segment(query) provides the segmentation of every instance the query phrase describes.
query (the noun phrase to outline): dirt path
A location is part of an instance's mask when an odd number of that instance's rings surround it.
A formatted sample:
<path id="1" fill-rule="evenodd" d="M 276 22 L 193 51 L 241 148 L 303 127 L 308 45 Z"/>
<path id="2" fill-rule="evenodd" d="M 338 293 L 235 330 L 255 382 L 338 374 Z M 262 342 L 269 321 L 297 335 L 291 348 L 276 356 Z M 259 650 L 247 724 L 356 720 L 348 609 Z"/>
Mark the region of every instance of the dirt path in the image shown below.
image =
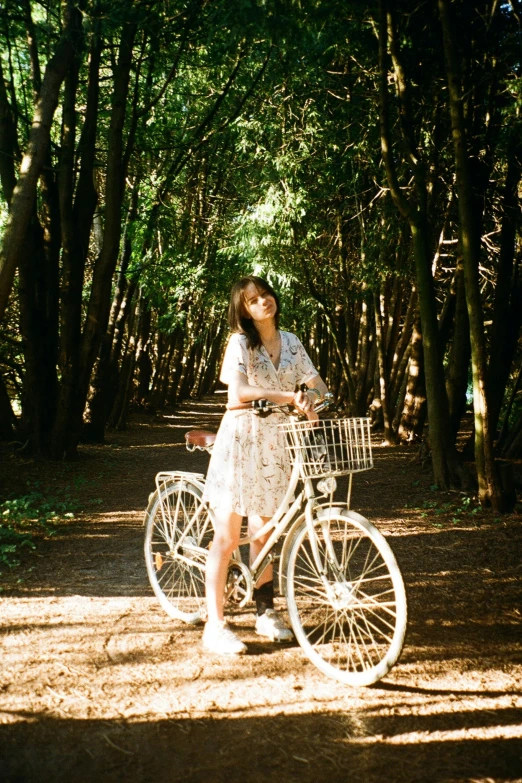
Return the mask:
<path id="1" fill-rule="evenodd" d="M 109 447 L 85 447 L 83 461 L 54 470 L 11 459 L 7 473 L 22 483 L 27 475 L 47 486 L 72 486 L 83 507 L 96 509 L 42 544 L 21 570 L 12 571 L 1 597 L 0 779 L 6 783 L 103 781 L 221 783 L 274 781 L 330 783 L 398 781 L 492 783 L 522 781 L 521 516 L 497 520 L 492 514 L 466 514 L 458 494 L 443 496 L 430 490 L 430 475 L 412 463 L 412 453 L 403 448 L 375 449 L 377 470 L 359 477 L 353 505 L 388 533 L 406 578 L 411 621 L 402 658 L 385 680 L 371 688 L 354 690 L 327 679 L 310 665 L 296 646 L 275 647 L 254 636 L 252 606 L 234 614 L 233 623 L 249 646 L 247 657 L 224 661 L 204 656 L 199 647 L 200 630 L 169 620 L 150 593 L 142 555 L 142 516 L 156 471 L 173 467 L 204 472 L 207 456 L 186 454 L 182 435 L 191 425 L 217 426 L 222 408 L 208 403 L 184 405 L 175 416 L 137 419 L 127 433 L 111 434 Z"/>

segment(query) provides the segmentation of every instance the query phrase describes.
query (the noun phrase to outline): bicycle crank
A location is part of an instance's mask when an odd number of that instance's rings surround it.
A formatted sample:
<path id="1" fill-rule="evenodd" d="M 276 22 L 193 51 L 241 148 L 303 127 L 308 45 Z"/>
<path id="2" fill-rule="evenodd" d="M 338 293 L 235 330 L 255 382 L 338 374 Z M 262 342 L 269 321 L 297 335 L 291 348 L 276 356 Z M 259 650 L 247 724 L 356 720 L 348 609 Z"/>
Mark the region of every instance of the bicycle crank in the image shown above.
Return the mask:
<path id="1" fill-rule="evenodd" d="M 252 578 L 248 567 L 241 561 L 234 560 L 229 563 L 227 574 L 227 580 L 225 590 L 225 602 L 229 601 L 237 606 L 242 607 L 252 598 L 253 590 Z"/>

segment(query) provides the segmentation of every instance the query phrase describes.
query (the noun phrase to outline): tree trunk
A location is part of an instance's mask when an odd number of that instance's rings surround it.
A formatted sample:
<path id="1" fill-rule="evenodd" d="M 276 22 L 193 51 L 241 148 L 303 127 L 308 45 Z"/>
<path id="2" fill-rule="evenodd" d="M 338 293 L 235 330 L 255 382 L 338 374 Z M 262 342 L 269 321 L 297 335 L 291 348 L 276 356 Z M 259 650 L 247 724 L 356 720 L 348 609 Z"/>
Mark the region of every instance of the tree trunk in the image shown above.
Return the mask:
<path id="1" fill-rule="evenodd" d="M 13 411 L 8 393 L 2 376 L 0 374 L 0 440 L 7 440 L 11 439 L 14 433 L 14 429 L 16 422 L 16 418 Z"/>
<path id="2" fill-rule="evenodd" d="M 518 392 L 522 385 L 522 363 L 521 361 L 516 379 L 513 385 L 506 407 L 503 417 L 503 420 L 499 435 L 497 446 L 500 452 L 503 453 L 511 435 L 509 428 L 509 421 L 514 402 Z"/>
<path id="3" fill-rule="evenodd" d="M 10 204 L 13 192 L 16 185 L 15 163 L 17 152 L 17 141 L 16 130 L 13 119 L 13 112 L 8 100 L 7 91 L 6 91 L 1 59 L 0 60 L 0 181 L 6 203 Z"/>
<path id="4" fill-rule="evenodd" d="M 420 315 L 417 314 L 413 326 L 411 342 L 411 352 L 408 370 L 403 410 L 398 428 L 398 438 L 402 441 L 409 442 L 421 439 L 426 417 L 427 407 L 424 373 L 424 353 L 422 347 L 422 336 L 420 326 Z"/>
<path id="5" fill-rule="evenodd" d="M 68 0 L 65 18 L 65 28 L 54 55 L 48 61 L 35 109 L 27 147 L 21 164 L 19 178 L 12 194 L 10 214 L 6 225 L 0 257 L 0 322 L 4 316 L 15 273 L 23 253 L 27 232 L 35 204 L 37 184 L 48 151 L 51 125 L 58 103 L 61 85 L 73 60 L 75 51 L 75 39 L 74 32 L 81 24 L 81 16 L 79 10 L 72 1 Z"/>
<path id="6" fill-rule="evenodd" d="M 128 308 L 122 312 L 125 292 L 127 288 L 126 274 L 132 253 L 132 247 L 129 235 L 130 227 L 136 218 L 138 205 L 138 190 L 136 186 L 132 192 L 131 204 L 127 218 L 118 278 L 110 313 L 108 328 L 101 342 L 99 358 L 93 378 L 86 422 L 90 442 L 103 443 L 105 426 L 114 401 L 118 384 L 118 365 L 121 352 L 122 329 L 125 325 L 120 318 L 120 313 L 126 317 L 128 313 Z M 117 344 L 113 344 L 117 327 L 118 325 Z"/>
<path id="7" fill-rule="evenodd" d="M 204 395 L 209 393 L 214 389 L 219 373 L 221 363 L 220 360 L 223 348 L 223 341 L 224 323 L 221 322 L 213 333 L 206 367 L 198 389 L 198 396 Z"/>
<path id="8" fill-rule="evenodd" d="M 51 438 L 50 452 L 54 458 L 60 459 L 64 456 L 66 434 L 71 426 L 76 404 L 76 393 L 80 363 L 84 271 L 89 249 L 89 241 L 98 197 L 94 184 L 94 174 L 99 95 L 99 76 L 102 42 L 99 32 L 99 22 L 95 20 L 91 39 L 85 120 L 78 147 L 79 162 L 79 172 L 72 214 L 72 235 L 64 247 L 62 258 L 60 361 L 61 378 L 58 408 Z M 72 448 L 70 455 L 75 454 Z"/>
<path id="9" fill-rule="evenodd" d="M 389 301 L 387 317 L 388 322 L 386 330 L 386 352 L 385 352 L 387 372 L 391 379 L 391 370 L 396 352 L 399 339 L 401 316 L 403 305 L 403 285 L 399 278 L 394 277 L 392 294 Z"/>
<path id="10" fill-rule="evenodd" d="M 503 505 L 502 494 L 493 455 L 493 441 L 490 426 L 486 385 L 486 363 L 484 329 L 479 278 L 480 246 L 475 224 L 474 201 L 470 160 L 468 156 L 461 87 L 459 80 L 459 64 L 457 50 L 453 35 L 453 22 L 450 16 L 448 0 L 437 0 L 442 26 L 454 150 L 458 199 L 460 244 L 462 251 L 466 297 L 470 331 L 474 404 L 475 440 L 475 457 L 479 490 L 479 500 L 482 505 L 492 505 L 495 510 L 502 510 Z"/>
<path id="11" fill-rule="evenodd" d="M 397 207 L 409 223 L 412 236 L 422 330 L 426 391 L 428 408 L 431 457 L 435 483 L 441 488 L 447 488 L 460 481 L 460 471 L 456 452 L 449 428 L 449 414 L 448 403 L 444 382 L 444 371 L 439 339 L 436 302 L 432 273 L 426 213 L 426 188 L 423 162 L 419 151 L 413 148 L 411 133 L 405 134 L 405 142 L 409 151 L 409 163 L 413 168 L 417 204 L 410 202 L 404 195 L 399 184 L 392 148 L 389 115 L 387 48 L 389 39 L 392 50 L 392 57 L 397 81 L 402 113 L 406 119 L 405 125 L 411 131 L 413 124 L 409 116 L 408 91 L 399 61 L 392 17 L 386 0 L 380 0 L 379 43 L 379 68 L 380 74 L 379 91 L 381 150 L 392 197 Z"/>
<path id="12" fill-rule="evenodd" d="M 131 333 L 127 350 L 122 366 L 122 370 L 120 374 L 120 386 L 121 394 L 120 399 L 116 401 L 115 408 L 111 413 L 111 423 L 119 430 L 126 429 L 130 404 L 137 397 L 140 404 L 140 385 L 142 394 L 145 398 L 148 393 L 151 366 L 148 354 L 148 348 L 150 336 L 151 314 L 143 295 L 139 299 L 137 310 L 138 323 L 137 328 L 137 338 Z M 138 372 L 138 378 L 136 384 L 135 375 L 136 368 Z"/>
<path id="13" fill-rule="evenodd" d="M 56 310 L 56 292 L 49 291 L 53 284 L 48 278 L 48 266 L 50 262 L 45 251 L 42 228 L 35 213 L 31 222 L 25 244 L 25 251 L 21 258 L 19 274 L 20 326 L 23 343 L 25 371 L 23 381 L 22 406 L 22 428 L 25 435 L 31 439 L 31 451 L 37 456 L 47 456 L 49 432 L 56 412 L 57 388 L 57 376 L 56 367 L 57 355 Z"/>
<path id="14" fill-rule="evenodd" d="M 379 396 L 384 432 L 384 439 L 386 443 L 391 444 L 394 440 L 390 418 L 389 410 L 388 387 L 388 382 L 389 378 L 386 365 L 385 352 L 385 338 L 383 332 L 382 322 L 383 320 L 380 302 L 381 298 L 376 291 L 374 294 L 374 311 L 377 352 L 378 382 L 378 393 L 376 388 L 374 394 Z"/>
<path id="15" fill-rule="evenodd" d="M 521 413 L 515 423 L 510 433 L 510 437 L 503 452 L 506 457 L 513 459 L 519 459 L 522 455 L 522 413 Z"/>
<path id="16" fill-rule="evenodd" d="M 182 374 L 184 366 L 182 362 L 184 352 L 185 338 L 180 327 L 173 334 L 169 335 L 165 359 L 162 365 L 157 384 L 153 396 L 153 407 L 162 409 L 166 404 L 174 406 L 178 398 L 179 384 Z M 171 371 L 174 365 L 174 372 Z"/>
<path id="17" fill-rule="evenodd" d="M 72 382 L 67 392 L 67 399 L 62 400 L 63 414 L 53 434 L 53 455 L 58 458 L 62 455 L 74 456 L 82 428 L 84 412 L 92 370 L 108 323 L 111 301 L 111 284 L 118 257 L 121 233 L 121 210 L 124 192 L 122 180 L 123 160 L 123 137 L 133 46 L 138 24 L 132 21 L 124 23 L 120 43 L 117 67 L 115 73 L 110 127 L 108 141 L 105 205 L 105 219 L 102 247 L 94 268 L 91 291 L 81 343 L 80 360 L 76 382 Z"/>
<path id="18" fill-rule="evenodd" d="M 397 343 L 391 363 L 390 378 L 390 400 L 392 405 L 396 405 L 396 400 L 399 394 L 399 390 L 402 386 L 405 373 L 409 360 L 409 356 L 411 340 L 414 317 L 418 306 L 417 292 L 415 286 L 412 286 L 411 292 L 404 320 L 400 337 Z"/>
<path id="19" fill-rule="evenodd" d="M 136 355 L 137 385 L 136 392 L 136 401 L 141 406 L 145 405 L 148 401 L 152 371 L 152 363 L 150 357 L 151 311 L 143 300 L 141 318 L 139 330 L 139 337 Z"/>
<path id="20" fill-rule="evenodd" d="M 451 428 L 454 438 L 457 436 L 461 420 L 466 410 L 469 366 L 471 351 L 464 279 L 462 262 L 460 259 L 457 263 L 457 269 L 455 279 L 455 305 L 453 339 L 449 352 L 447 375 L 446 383 L 449 403 Z"/>
<path id="21" fill-rule="evenodd" d="M 348 393 L 348 406 L 353 409 L 355 401 L 355 383 L 349 365 L 347 358 L 342 349 L 341 340 L 337 327 L 334 316 L 325 309 L 324 312 L 328 330 L 336 352 L 341 372 L 341 376 L 346 384 L 346 388 Z"/>
<path id="22" fill-rule="evenodd" d="M 518 124 L 513 130 L 508 148 L 507 161 L 507 171 L 504 190 L 499 259 L 498 264 L 492 329 L 490 345 L 490 356 L 488 370 L 488 385 L 490 426 L 493 433 L 496 429 L 501 407 L 517 344 L 522 318 L 522 291 L 519 280 L 514 280 L 514 262 L 517 230 L 520 224 L 520 209 L 518 189 L 522 173 L 522 129 Z"/>
<path id="23" fill-rule="evenodd" d="M 130 315 L 129 322 L 128 342 L 123 357 L 117 381 L 117 389 L 112 407 L 108 416 L 107 425 L 118 429 L 125 429 L 126 425 L 129 397 L 135 366 L 137 342 L 137 333 L 139 330 L 141 315 L 142 299 L 140 298 L 136 303 Z"/>
<path id="24" fill-rule="evenodd" d="M 357 375 L 354 406 L 354 415 L 358 416 L 362 416 L 366 415 L 366 401 L 368 394 L 368 375 L 370 363 L 371 349 L 372 344 L 370 338 L 370 332 L 371 330 L 368 303 L 364 299 L 361 304 L 361 317 L 359 327 L 359 339 L 356 363 L 357 371 Z"/>

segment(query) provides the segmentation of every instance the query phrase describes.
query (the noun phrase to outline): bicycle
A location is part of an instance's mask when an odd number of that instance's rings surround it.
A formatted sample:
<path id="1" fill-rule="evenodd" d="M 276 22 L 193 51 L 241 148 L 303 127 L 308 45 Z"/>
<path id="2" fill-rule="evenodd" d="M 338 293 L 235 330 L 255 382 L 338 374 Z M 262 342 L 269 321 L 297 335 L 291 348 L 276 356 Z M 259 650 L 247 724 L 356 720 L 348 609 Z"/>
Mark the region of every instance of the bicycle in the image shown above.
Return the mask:
<path id="1" fill-rule="evenodd" d="M 353 474 L 373 468 L 369 418 L 331 418 L 312 422 L 291 417 L 281 427 L 285 433 L 287 447 L 293 466 L 287 492 L 275 515 L 255 536 L 241 538 L 240 547 L 270 532 L 270 536 L 251 566 L 244 564 L 239 548 L 231 556 L 224 599 L 241 608 L 251 600 L 254 586 L 268 564 L 274 560 L 274 546 L 283 538 L 279 562 L 279 592 L 286 597 L 289 619 L 296 638 L 308 659 L 326 675 L 352 686 L 370 685 L 384 677 L 400 657 L 407 624 L 407 604 L 403 580 L 395 556 L 380 530 L 350 507 Z M 201 501 L 205 479 L 203 474 L 179 471 L 157 473 L 156 490 L 150 497 L 145 517 L 145 559 L 150 583 L 167 615 L 190 624 L 202 623 L 205 599 L 205 561 L 213 536 L 212 511 Z M 210 451 L 216 435 L 204 430 L 193 430 L 185 434 L 187 448 Z M 273 410 L 286 408 L 266 401 L 234 406 L 259 415 L 268 415 Z M 348 475 L 348 491 L 346 503 L 335 502 L 336 477 Z M 303 487 L 295 495 L 300 480 Z"/>

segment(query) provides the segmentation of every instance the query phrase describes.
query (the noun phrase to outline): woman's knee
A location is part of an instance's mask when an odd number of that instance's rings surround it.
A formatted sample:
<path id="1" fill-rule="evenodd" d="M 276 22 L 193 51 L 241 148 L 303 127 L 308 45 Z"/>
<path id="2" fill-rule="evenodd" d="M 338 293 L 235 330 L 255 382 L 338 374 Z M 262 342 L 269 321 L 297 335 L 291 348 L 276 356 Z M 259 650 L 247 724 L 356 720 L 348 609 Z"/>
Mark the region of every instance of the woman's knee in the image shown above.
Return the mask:
<path id="1" fill-rule="evenodd" d="M 236 536 L 224 533 L 216 533 L 214 537 L 213 544 L 213 548 L 225 554 L 231 554 L 237 547 L 239 543 L 239 536 Z"/>
<path id="2" fill-rule="evenodd" d="M 249 518 L 249 533 L 251 536 L 257 534 L 264 526 L 270 519 L 270 517 L 253 516 Z M 263 546 L 268 540 L 272 531 L 270 529 L 268 532 L 256 538 L 259 545 Z"/>
<path id="3" fill-rule="evenodd" d="M 213 544 L 213 548 L 225 554 L 230 554 L 238 547 L 240 538 L 240 520 L 238 524 L 234 514 L 234 518 L 217 523 L 215 527 Z"/>

